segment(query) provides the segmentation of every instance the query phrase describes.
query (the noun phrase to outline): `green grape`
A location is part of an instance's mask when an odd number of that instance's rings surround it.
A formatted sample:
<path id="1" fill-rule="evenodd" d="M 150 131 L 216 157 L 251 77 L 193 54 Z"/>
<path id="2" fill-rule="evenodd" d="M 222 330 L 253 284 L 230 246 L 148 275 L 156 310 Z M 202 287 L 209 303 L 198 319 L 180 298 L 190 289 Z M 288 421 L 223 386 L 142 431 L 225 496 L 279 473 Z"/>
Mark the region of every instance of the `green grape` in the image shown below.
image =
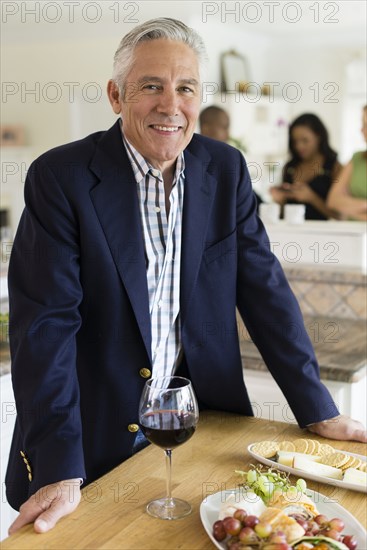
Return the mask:
<path id="1" fill-rule="evenodd" d="M 269 497 L 273 494 L 275 486 L 271 481 L 267 480 L 264 484 L 265 486 L 264 490 L 265 496 Z"/>
<path id="2" fill-rule="evenodd" d="M 304 493 L 306 491 L 307 485 L 306 481 L 305 480 L 300 478 L 300 479 L 297 480 L 296 485 L 301 492 Z"/>
<path id="3" fill-rule="evenodd" d="M 270 523 L 266 522 L 260 522 L 256 525 L 255 525 L 254 529 L 257 535 L 261 538 L 267 538 L 272 532 L 272 526 Z"/>
<path id="4" fill-rule="evenodd" d="M 255 466 L 251 464 L 252 469 L 248 471 L 235 471 L 242 477 L 244 486 L 250 489 L 261 498 L 265 503 L 269 502 L 275 491 L 288 491 L 296 497 L 300 492 L 306 492 L 307 487 L 306 482 L 302 479 L 297 480 L 296 485 L 291 485 L 288 475 L 282 472 L 275 471 L 270 468 L 264 470 L 262 466 Z"/>
<path id="5" fill-rule="evenodd" d="M 247 474 L 247 482 L 251 484 L 256 482 L 257 480 L 257 472 L 254 470 L 249 470 Z"/>
<path id="6" fill-rule="evenodd" d="M 266 476 L 262 475 L 261 474 L 258 478 L 257 482 L 262 491 L 263 490 L 265 489 L 265 484 L 267 483 L 267 479 Z"/>

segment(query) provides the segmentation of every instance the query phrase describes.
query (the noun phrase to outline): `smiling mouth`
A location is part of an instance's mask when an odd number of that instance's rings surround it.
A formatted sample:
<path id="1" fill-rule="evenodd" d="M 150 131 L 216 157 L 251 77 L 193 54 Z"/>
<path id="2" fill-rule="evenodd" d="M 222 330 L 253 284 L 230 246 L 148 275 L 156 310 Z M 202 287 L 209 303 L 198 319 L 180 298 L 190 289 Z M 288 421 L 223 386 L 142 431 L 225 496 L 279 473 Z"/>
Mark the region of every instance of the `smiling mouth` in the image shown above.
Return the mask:
<path id="1" fill-rule="evenodd" d="M 156 125 L 152 124 L 154 125 L 150 125 L 150 127 L 156 130 L 165 132 L 174 133 L 179 131 L 182 127 L 180 126 L 170 126 L 160 125 Z"/>

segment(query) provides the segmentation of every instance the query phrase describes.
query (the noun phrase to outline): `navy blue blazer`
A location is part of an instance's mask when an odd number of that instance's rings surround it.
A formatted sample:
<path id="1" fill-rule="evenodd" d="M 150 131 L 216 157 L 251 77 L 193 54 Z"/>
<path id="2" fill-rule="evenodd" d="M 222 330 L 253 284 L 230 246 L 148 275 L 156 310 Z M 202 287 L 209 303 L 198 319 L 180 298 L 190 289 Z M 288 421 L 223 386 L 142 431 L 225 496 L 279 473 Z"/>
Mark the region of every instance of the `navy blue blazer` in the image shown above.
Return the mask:
<path id="1" fill-rule="evenodd" d="M 6 478 L 8 502 L 16 509 L 39 488 L 55 481 L 79 477 L 91 482 L 131 456 L 136 435 L 127 429 L 129 423 L 138 423 L 138 403 L 145 381 L 138 371 L 151 367 L 151 334 L 145 260 L 135 179 L 121 139 L 118 121 L 110 130 L 93 134 L 82 140 L 53 149 L 36 160 L 29 170 L 25 187 L 25 206 L 13 247 L 9 272 L 10 314 L 10 336 L 13 381 L 17 410 L 17 419 Z M 256 213 L 256 204 L 248 172 L 242 155 L 233 147 L 195 134 L 185 152 L 185 174 L 180 301 L 183 345 L 186 365 L 198 398 L 205 407 L 253 415 L 243 378 L 236 320 L 236 306 L 272 374 L 284 393 L 300 426 L 335 416 L 338 412 L 328 391 L 320 381 L 318 367 L 297 302 L 275 257 L 270 251 L 269 239 Z M 30 469 L 25 467 L 20 451 L 26 454 Z"/>

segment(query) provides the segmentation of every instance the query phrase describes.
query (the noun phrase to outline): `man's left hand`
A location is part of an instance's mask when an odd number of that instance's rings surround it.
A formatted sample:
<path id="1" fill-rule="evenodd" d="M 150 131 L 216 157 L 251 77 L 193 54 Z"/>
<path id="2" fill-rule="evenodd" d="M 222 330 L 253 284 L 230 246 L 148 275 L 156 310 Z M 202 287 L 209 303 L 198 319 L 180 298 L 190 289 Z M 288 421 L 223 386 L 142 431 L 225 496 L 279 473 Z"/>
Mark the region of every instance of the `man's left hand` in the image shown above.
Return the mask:
<path id="1" fill-rule="evenodd" d="M 346 440 L 352 440 L 367 443 L 367 432 L 362 424 L 358 421 L 352 419 L 344 415 L 340 415 L 332 419 L 317 423 L 308 426 L 308 430 L 321 436 L 329 439 Z"/>

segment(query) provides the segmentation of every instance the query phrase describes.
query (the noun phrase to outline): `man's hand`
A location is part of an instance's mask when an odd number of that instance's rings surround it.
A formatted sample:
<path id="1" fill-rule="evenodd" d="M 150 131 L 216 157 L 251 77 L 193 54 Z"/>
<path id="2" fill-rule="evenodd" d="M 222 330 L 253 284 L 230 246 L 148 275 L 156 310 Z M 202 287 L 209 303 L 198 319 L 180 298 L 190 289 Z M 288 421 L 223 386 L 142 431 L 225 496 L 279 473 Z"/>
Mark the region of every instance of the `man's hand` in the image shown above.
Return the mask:
<path id="1" fill-rule="evenodd" d="M 314 424 L 308 426 L 308 430 L 321 436 L 329 439 L 346 440 L 352 440 L 367 443 L 367 432 L 362 424 L 358 421 L 352 419 L 344 415 L 340 415 L 332 419 Z"/>
<path id="2" fill-rule="evenodd" d="M 34 530 L 38 533 L 43 533 L 53 528 L 60 518 L 73 512 L 77 507 L 80 501 L 81 496 L 80 489 L 80 479 L 71 479 L 48 485 L 42 488 L 29 498 L 20 508 L 18 517 L 9 528 L 9 535 L 13 534 L 20 528 L 29 523 L 34 522 Z"/>

